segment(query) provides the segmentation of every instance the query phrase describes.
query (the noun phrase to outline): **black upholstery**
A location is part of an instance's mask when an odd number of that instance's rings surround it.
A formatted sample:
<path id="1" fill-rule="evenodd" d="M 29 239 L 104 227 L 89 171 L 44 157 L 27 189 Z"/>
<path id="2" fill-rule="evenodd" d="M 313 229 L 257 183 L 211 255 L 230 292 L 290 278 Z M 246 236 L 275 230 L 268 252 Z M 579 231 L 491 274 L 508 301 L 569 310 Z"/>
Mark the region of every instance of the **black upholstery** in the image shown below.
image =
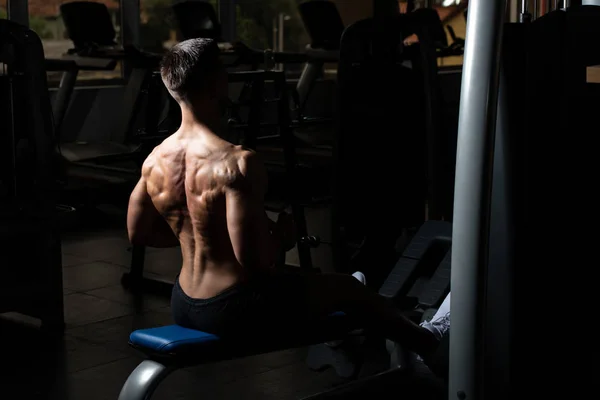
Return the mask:
<path id="1" fill-rule="evenodd" d="M 105 4 L 85 1 L 76 1 L 63 4 L 60 7 L 60 11 L 68 36 L 73 42 L 76 49 L 81 49 L 89 47 L 103 47 L 114 46 L 117 44 L 115 40 L 116 34 L 108 8 Z"/>
<path id="2" fill-rule="evenodd" d="M 64 327 L 61 253 L 60 236 L 57 231 L 59 215 L 56 205 L 57 194 L 58 157 L 56 157 L 54 128 L 46 74 L 42 42 L 34 31 L 9 20 L 0 20 L 0 206 L 0 238 L 4 260 L 0 265 L 2 276 L 0 280 L 0 312 L 16 312 L 41 320 L 41 327 L 59 331 Z M 16 265 L 12 260 L 24 260 L 22 265 Z"/>
<path id="3" fill-rule="evenodd" d="M 2 111 L 2 129 L 0 135 L 2 156 L 0 158 L 0 185 L 3 199 L 9 202 L 30 203 L 36 209 L 47 207 L 49 211 L 54 209 L 54 203 L 48 201 L 54 191 L 54 177 L 57 172 L 58 163 L 54 153 L 55 139 L 51 107 L 44 64 L 44 51 L 39 37 L 28 28 L 7 20 L 0 20 L 0 62 L 6 66 L 2 69 L 7 73 L 1 75 Z"/>
<path id="4" fill-rule="evenodd" d="M 173 11 L 184 40 L 195 38 L 210 38 L 220 41 L 221 37 L 221 27 L 216 12 L 210 3 L 201 1 L 183 1 L 173 5 Z"/>
<path id="5" fill-rule="evenodd" d="M 342 20 L 336 6 L 333 2 L 325 0 L 311 0 L 303 3 L 299 5 L 299 11 L 305 27 L 311 39 L 311 47 L 328 50 L 335 50 L 339 49 L 341 37 L 345 28 Z"/>

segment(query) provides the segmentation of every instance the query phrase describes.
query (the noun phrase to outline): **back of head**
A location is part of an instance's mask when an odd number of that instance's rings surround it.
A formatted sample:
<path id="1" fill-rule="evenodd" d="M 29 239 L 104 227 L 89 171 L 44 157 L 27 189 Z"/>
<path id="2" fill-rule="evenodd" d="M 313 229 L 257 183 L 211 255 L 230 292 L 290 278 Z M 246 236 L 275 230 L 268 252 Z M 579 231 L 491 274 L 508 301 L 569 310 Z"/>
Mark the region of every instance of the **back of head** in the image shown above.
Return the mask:
<path id="1" fill-rule="evenodd" d="M 190 102 L 193 97 L 204 94 L 209 94 L 216 86 L 222 66 L 220 60 L 219 48 L 215 39 L 197 38 L 187 40 L 177 44 L 164 56 L 161 65 L 161 76 L 166 87 L 173 97 L 179 102 Z"/>

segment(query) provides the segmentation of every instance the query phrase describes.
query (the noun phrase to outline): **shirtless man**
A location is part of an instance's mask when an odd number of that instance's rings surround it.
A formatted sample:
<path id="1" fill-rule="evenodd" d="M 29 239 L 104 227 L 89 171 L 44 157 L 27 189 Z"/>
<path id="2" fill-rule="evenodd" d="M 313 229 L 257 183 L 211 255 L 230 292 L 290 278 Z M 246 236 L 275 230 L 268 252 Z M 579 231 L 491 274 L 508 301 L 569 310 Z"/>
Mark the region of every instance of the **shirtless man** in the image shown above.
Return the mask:
<path id="1" fill-rule="evenodd" d="M 163 81 L 170 93 L 181 106 L 182 122 L 180 129 L 156 148 L 144 163 L 141 178 L 130 198 L 127 223 L 130 241 L 134 244 L 155 247 L 181 246 L 183 264 L 172 293 L 172 310 L 175 322 L 182 326 L 200 330 L 236 340 L 295 332 L 304 325 L 337 311 L 359 318 L 389 338 L 416 352 L 425 359 L 436 349 L 441 331 L 447 329 L 447 324 L 439 322 L 434 329 L 417 325 L 401 315 L 393 305 L 350 275 L 336 274 L 315 274 L 305 275 L 285 273 L 274 268 L 278 252 L 293 247 L 289 219 L 281 217 L 276 224 L 267 217 L 263 203 L 267 185 L 267 172 L 258 154 L 221 139 L 217 133 L 221 114 L 221 105 L 227 97 L 227 75 L 219 60 L 219 51 L 215 42 L 207 39 L 193 39 L 178 44 L 164 57 L 161 67 Z"/>

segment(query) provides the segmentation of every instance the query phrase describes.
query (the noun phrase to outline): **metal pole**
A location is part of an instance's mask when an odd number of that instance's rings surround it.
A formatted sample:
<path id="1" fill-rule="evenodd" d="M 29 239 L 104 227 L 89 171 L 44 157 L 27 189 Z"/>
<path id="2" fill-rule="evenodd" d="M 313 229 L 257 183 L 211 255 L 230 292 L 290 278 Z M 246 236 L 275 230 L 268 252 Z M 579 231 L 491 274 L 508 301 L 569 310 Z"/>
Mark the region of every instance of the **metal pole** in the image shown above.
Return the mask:
<path id="1" fill-rule="evenodd" d="M 452 331 L 450 337 L 449 399 L 468 400 L 482 400 L 482 375 L 483 371 L 482 348 L 484 290 L 486 275 L 492 164 L 497 107 L 501 41 L 506 0 L 472 0 L 468 16 L 459 117 L 455 189 L 451 283 L 452 291 Z"/>
<path id="2" fill-rule="evenodd" d="M 278 18 L 278 51 L 283 53 L 284 49 L 284 32 L 285 14 L 283 13 L 279 13 Z"/>
<path id="3" fill-rule="evenodd" d="M 10 20 L 25 26 L 29 27 L 28 1 L 18 0 L 7 0 L 7 6 L 6 4 L 7 12 L 7 18 Z"/>
<path id="4" fill-rule="evenodd" d="M 517 22 L 519 18 L 519 14 L 520 2 L 517 0 L 511 0 L 508 2 L 507 13 L 507 22 Z"/>
<path id="5" fill-rule="evenodd" d="M 277 49 L 277 30 L 278 32 L 277 23 L 277 19 L 274 17 L 272 20 L 273 29 L 272 30 L 273 37 L 272 38 L 272 49 Z"/>
<path id="6" fill-rule="evenodd" d="M 237 34 L 236 29 L 237 25 L 236 8 L 236 0 L 218 0 L 218 11 L 219 21 L 221 25 L 222 31 L 222 39 L 226 42 L 234 42 L 237 38 Z"/>
<path id="7" fill-rule="evenodd" d="M 522 0 L 521 3 L 521 11 L 519 21 L 521 23 L 526 23 L 531 21 L 531 14 L 529 11 L 528 4 L 528 0 Z"/>
<path id="8" fill-rule="evenodd" d="M 139 0 L 122 0 L 120 12 L 121 17 L 120 24 L 120 29 L 121 33 L 120 35 L 123 46 L 130 45 L 136 47 L 140 47 L 140 10 L 141 12 Z"/>

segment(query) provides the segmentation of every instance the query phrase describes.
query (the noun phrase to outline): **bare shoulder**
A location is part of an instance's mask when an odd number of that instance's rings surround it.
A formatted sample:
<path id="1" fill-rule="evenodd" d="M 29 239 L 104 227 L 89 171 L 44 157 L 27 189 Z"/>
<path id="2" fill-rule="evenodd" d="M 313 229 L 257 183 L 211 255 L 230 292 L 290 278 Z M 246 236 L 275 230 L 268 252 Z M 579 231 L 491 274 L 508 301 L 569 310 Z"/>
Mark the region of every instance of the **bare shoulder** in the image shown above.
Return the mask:
<path id="1" fill-rule="evenodd" d="M 259 154 L 251 150 L 243 148 L 239 148 L 236 153 L 235 158 L 236 156 L 237 165 L 242 176 L 253 179 L 260 177 L 264 174 L 266 174 L 266 171 L 263 159 Z"/>
<path id="2" fill-rule="evenodd" d="M 185 147 L 171 137 L 167 137 L 161 144 L 157 145 L 147 157 L 142 166 L 142 176 L 147 177 L 155 173 L 161 173 L 165 166 L 171 168 L 179 161 L 182 159 L 185 152 Z"/>
<path id="3" fill-rule="evenodd" d="M 141 173 L 143 178 L 149 178 L 154 171 L 160 170 L 159 155 L 161 151 L 161 145 L 157 145 L 153 150 L 147 157 L 143 163 Z"/>
<path id="4" fill-rule="evenodd" d="M 264 195 L 266 189 L 267 173 L 261 156 L 256 153 L 238 146 L 232 146 L 225 150 L 217 157 L 213 158 L 209 168 L 215 187 L 220 187 L 227 193 L 240 193 Z"/>
<path id="5" fill-rule="evenodd" d="M 257 187 L 262 188 L 266 186 L 267 174 L 263 159 L 260 155 L 253 151 L 239 147 L 235 155 L 235 159 L 238 172 L 238 178 L 236 182 L 245 184 L 243 186 L 249 185 L 252 187 Z"/>

